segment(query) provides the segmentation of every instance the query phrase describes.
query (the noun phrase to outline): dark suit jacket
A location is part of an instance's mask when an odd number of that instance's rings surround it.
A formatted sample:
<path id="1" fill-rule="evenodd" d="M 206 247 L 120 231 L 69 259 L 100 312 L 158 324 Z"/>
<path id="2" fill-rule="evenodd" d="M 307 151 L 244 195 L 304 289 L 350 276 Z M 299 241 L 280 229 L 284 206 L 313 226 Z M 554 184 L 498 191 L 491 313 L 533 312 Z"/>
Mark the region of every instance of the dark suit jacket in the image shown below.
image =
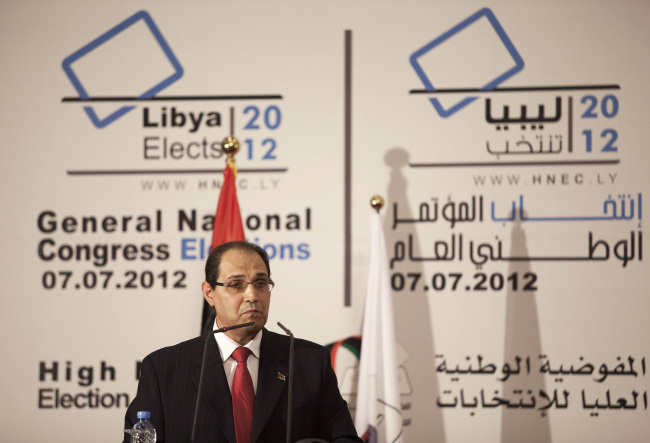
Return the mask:
<path id="1" fill-rule="evenodd" d="M 210 333 L 191 340 L 153 352 L 143 360 L 137 395 L 126 412 L 125 426 L 130 429 L 136 421 L 136 411 L 146 410 L 151 412 L 151 420 L 157 431 L 158 442 L 181 443 L 190 441 L 192 424 L 204 344 L 208 338 L 205 369 L 195 437 L 195 442 L 236 442 L 230 391 L 216 341 Z M 308 437 L 340 442 L 359 442 L 347 405 L 340 394 L 328 351 L 323 347 L 308 341 L 296 339 L 294 346 L 295 363 L 293 393 L 292 442 Z M 259 369 L 253 424 L 253 442 L 260 443 L 265 442 L 280 443 L 286 441 L 286 421 L 288 382 L 289 337 L 264 330 L 261 343 Z M 126 434 L 124 442 L 130 442 Z"/>

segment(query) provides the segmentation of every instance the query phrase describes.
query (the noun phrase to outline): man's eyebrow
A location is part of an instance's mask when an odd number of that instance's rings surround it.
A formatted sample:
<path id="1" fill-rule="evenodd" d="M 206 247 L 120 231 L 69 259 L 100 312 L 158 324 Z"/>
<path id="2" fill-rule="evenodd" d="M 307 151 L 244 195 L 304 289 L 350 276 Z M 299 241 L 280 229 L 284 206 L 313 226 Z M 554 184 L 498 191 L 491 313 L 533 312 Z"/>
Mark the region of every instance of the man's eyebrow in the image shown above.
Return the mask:
<path id="1" fill-rule="evenodd" d="M 242 274 L 237 274 L 233 275 L 230 275 L 226 277 L 227 279 L 238 278 L 242 278 L 245 276 Z"/>
<path id="2" fill-rule="evenodd" d="M 243 274 L 237 274 L 233 275 L 230 275 L 226 278 L 229 279 L 236 279 L 245 278 L 245 275 Z M 254 275 L 257 277 L 261 276 L 264 277 L 268 277 L 268 274 L 265 272 L 259 272 Z"/>

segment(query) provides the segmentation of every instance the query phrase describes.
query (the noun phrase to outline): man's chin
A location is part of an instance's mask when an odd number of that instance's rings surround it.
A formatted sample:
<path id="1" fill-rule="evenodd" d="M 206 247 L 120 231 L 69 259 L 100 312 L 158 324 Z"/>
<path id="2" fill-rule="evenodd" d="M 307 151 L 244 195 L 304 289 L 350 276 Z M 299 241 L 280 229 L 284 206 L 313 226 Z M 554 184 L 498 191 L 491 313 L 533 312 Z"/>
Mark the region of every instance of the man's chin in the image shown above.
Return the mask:
<path id="1" fill-rule="evenodd" d="M 260 313 L 255 313 L 251 314 L 245 314 L 242 318 L 242 323 L 254 322 L 256 324 L 246 327 L 247 330 L 255 330 L 259 331 L 265 324 L 267 319 Z"/>

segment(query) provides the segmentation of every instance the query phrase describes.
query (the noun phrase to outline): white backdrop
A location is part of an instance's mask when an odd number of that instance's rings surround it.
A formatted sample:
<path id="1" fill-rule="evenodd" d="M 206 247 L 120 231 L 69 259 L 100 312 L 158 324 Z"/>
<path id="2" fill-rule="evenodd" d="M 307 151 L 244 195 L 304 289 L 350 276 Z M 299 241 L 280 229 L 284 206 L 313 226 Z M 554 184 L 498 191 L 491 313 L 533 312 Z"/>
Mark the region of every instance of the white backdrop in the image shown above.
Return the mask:
<path id="1" fill-rule="evenodd" d="M 218 145 L 232 130 L 240 140 L 238 194 L 247 237 L 269 251 L 275 287 L 268 326 L 282 320 L 297 335 L 326 345 L 360 334 L 367 268 L 369 199 L 379 193 L 388 201 L 383 211 L 394 295 L 405 435 L 408 442 L 643 441 L 648 434 L 648 273 L 643 258 L 642 208 L 649 192 L 646 113 L 650 3 L 642 1 L 342 2 L 220 2 L 116 1 L 108 3 L 1 0 L 0 9 L 2 184 L 2 356 L 1 440 L 6 441 L 81 441 L 92 428 L 108 442 L 120 439 L 124 411 L 136 388 L 137 362 L 152 350 L 196 336 L 200 324 L 202 270 L 224 166 Z M 342 392 L 354 406 L 354 346 L 340 347 L 335 358 Z"/>

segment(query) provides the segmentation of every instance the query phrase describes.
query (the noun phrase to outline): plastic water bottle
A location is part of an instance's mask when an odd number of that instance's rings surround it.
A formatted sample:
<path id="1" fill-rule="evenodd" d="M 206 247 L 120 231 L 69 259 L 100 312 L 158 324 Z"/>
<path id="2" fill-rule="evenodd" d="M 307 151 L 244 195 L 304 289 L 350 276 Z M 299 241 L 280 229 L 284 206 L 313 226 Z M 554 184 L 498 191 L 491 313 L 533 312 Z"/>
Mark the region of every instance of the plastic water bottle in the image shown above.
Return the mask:
<path id="1" fill-rule="evenodd" d="M 153 425 L 150 420 L 151 415 L 149 411 L 137 411 L 137 417 L 139 421 L 133 426 L 133 429 L 141 431 L 141 433 L 137 442 L 140 443 L 156 443 L 156 431 Z"/>

